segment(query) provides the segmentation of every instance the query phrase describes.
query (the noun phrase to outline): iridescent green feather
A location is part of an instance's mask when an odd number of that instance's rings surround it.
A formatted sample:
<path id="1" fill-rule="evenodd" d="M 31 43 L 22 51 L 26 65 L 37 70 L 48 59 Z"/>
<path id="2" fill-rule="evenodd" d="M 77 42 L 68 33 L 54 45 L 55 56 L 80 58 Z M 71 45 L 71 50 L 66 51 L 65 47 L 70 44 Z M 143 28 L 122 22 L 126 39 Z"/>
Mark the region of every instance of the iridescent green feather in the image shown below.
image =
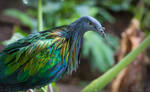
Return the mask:
<path id="1" fill-rule="evenodd" d="M 83 34 L 89 30 L 92 30 L 96 32 L 101 33 L 103 37 L 104 35 L 104 29 L 100 23 L 95 19 L 89 16 L 85 16 L 80 18 L 74 22 L 66 26 L 63 26 L 55 28 L 50 30 L 44 31 L 37 33 L 31 34 L 26 37 L 15 42 L 9 45 L 1 52 L 0 53 L 0 86 L 2 89 L 6 89 L 7 91 L 11 89 L 14 91 L 19 90 L 26 90 L 30 88 L 42 87 L 43 86 L 47 84 L 57 80 L 64 76 L 64 75 L 69 74 L 78 67 L 80 53 L 80 49 L 82 45 L 83 35 Z"/>
<path id="2" fill-rule="evenodd" d="M 44 31 L 40 33 L 32 34 L 14 43 L 7 46 L 1 53 L 2 53 L 0 57 L 0 80 L 4 80 L 0 82 L 1 83 L 5 83 L 8 78 L 10 79 L 6 82 L 9 83 L 13 83 L 11 84 L 18 83 L 23 83 L 29 85 L 29 84 L 33 86 L 33 87 L 37 85 L 43 85 L 48 83 L 48 81 L 53 81 L 57 80 L 63 76 L 67 73 L 72 73 L 73 69 L 77 68 L 76 51 L 76 47 L 72 46 L 72 39 L 73 38 L 64 36 L 64 35 L 68 34 L 65 28 L 66 27 L 61 27 L 48 31 Z M 77 46 L 78 42 L 74 41 L 75 42 L 77 42 L 73 45 Z M 39 81 L 39 79 L 44 81 Z"/>

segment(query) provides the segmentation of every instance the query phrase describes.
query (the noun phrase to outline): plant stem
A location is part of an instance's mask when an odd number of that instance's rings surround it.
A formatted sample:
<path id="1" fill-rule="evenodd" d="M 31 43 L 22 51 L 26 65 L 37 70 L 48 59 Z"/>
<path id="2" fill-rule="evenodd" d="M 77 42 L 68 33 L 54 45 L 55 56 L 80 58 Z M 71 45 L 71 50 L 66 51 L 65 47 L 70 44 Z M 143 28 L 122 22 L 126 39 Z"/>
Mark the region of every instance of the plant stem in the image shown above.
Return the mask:
<path id="1" fill-rule="evenodd" d="M 43 29 L 43 20 L 42 17 L 43 19 L 42 12 L 42 0 L 38 0 L 38 31 L 42 31 Z"/>
<path id="2" fill-rule="evenodd" d="M 104 88 L 111 80 L 112 82 L 112 79 L 118 75 L 118 72 L 119 74 L 121 70 L 122 70 L 135 59 L 138 55 L 150 45 L 150 35 L 148 35 L 145 39 L 137 48 L 132 51 L 125 57 L 115 66 L 107 72 L 100 77 L 96 79 L 81 91 L 84 92 L 98 92 Z"/>

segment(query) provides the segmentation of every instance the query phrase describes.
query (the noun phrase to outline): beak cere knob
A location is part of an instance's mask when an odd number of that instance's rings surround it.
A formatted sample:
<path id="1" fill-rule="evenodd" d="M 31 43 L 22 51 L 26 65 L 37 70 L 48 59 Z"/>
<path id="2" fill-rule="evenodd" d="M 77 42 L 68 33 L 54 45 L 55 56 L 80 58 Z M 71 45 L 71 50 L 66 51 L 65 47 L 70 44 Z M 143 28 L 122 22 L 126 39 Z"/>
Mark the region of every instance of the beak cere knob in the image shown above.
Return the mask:
<path id="1" fill-rule="evenodd" d="M 98 31 L 103 38 L 106 38 L 105 31 L 104 33 L 105 27 L 100 27 L 102 28 L 98 29 Z"/>

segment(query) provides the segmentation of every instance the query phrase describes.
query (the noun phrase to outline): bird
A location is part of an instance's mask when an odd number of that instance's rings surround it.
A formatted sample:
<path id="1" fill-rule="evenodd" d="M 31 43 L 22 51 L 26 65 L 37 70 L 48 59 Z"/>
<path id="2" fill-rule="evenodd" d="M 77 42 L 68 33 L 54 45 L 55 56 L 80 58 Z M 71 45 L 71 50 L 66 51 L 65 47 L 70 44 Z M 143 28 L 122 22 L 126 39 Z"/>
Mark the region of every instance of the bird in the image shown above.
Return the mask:
<path id="1" fill-rule="evenodd" d="M 102 36 L 104 37 L 105 35 L 104 28 L 99 21 L 94 18 L 90 16 L 83 16 L 71 23 L 70 24 L 57 27 L 47 30 L 35 33 L 30 34 L 24 38 L 20 39 L 15 42 L 10 44 L 3 49 L 0 53 L 0 92 L 14 92 L 22 90 L 26 90 L 35 88 L 39 88 L 46 85 L 56 81 L 60 79 L 64 76 L 70 74 L 77 69 L 78 65 L 80 62 L 79 57 L 80 59 L 80 54 L 84 39 L 84 34 L 88 31 L 92 31 L 96 32 Z"/>

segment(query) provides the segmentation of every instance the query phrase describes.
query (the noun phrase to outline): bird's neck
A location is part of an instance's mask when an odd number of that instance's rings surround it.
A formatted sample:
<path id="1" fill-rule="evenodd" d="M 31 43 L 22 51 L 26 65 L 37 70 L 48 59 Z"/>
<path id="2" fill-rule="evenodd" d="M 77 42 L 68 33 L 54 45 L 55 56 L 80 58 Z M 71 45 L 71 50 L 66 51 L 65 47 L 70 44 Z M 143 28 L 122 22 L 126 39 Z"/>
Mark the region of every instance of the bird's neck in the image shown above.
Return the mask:
<path id="1" fill-rule="evenodd" d="M 77 69 L 79 62 L 80 52 L 81 46 L 82 48 L 83 34 L 79 32 L 81 31 L 79 30 L 75 31 L 74 27 L 73 29 L 66 29 L 69 30 L 70 39 L 69 37 L 70 41 L 69 43 L 71 43 L 71 45 L 69 53 L 70 53 L 69 58 L 70 60 L 68 62 L 68 67 L 67 71 L 69 74 L 73 72 L 72 71 Z"/>
<path id="2" fill-rule="evenodd" d="M 67 26 L 67 31 L 68 29 L 70 33 L 74 35 L 77 35 L 83 37 L 84 33 L 88 30 L 84 29 L 85 28 L 81 26 L 76 23 L 73 23 Z"/>

